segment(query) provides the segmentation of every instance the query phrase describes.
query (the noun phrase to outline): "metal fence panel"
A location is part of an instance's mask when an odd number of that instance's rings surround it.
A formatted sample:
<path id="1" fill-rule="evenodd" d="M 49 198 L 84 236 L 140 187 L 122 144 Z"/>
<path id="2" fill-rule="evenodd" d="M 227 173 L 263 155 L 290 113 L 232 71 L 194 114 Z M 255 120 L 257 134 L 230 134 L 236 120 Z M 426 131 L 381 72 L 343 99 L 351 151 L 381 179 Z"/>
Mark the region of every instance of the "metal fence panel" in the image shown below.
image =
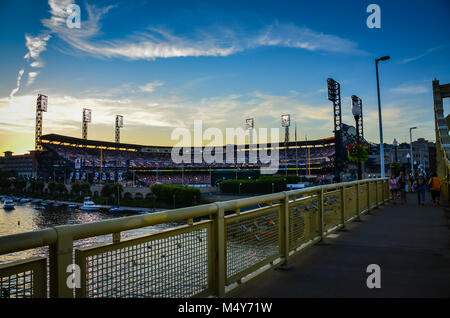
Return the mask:
<path id="1" fill-rule="evenodd" d="M 43 257 L 34 257 L 29 259 L 3 264 L 0 265 L 0 292 L 1 298 L 45 298 L 47 295 L 47 259 Z"/>
<path id="2" fill-rule="evenodd" d="M 357 210 L 357 191 L 356 186 L 352 186 L 345 189 L 345 198 L 346 202 L 345 206 L 344 217 L 346 221 L 351 218 L 357 215 L 358 211 Z"/>
<path id="3" fill-rule="evenodd" d="M 341 201 L 341 193 L 338 189 L 338 191 L 334 191 L 328 192 L 323 194 L 323 203 L 324 207 L 323 224 L 324 231 L 327 231 L 335 227 L 341 223 L 342 202 Z"/>
<path id="4" fill-rule="evenodd" d="M 317 195 L 311 195 L 296 201 L 290 205 L 289 235 L 289 244 L 290 250 L 295 249 L 305 243 L 314 238 L 320 234 L 320 230 L 318 226 L 317 218 L 319 213 L 317 201 L 318 203 Z"/>
<path id="5" fill-rule="evenodd" d="M 229 284 L 236 281 L 277 258 L 280 254 L 280 238 L 279 219 L 281 211 L 280 206 L 274 207 L 268 207 L 225 218 L 226 256 L 226 283 Z"/>
<path id="6" fill-rule="evenodd" d="M 158 233 L 131 239 L 117 243 L 110 243 L 95 247 L 76 249 L 76 261 L 82 269 L 82 288 L 77 291 L 77 297 L 192 297 L 209 291 L 210 242 L 211 222 L 205 221 L 196 224 L 183 226 Z"/>

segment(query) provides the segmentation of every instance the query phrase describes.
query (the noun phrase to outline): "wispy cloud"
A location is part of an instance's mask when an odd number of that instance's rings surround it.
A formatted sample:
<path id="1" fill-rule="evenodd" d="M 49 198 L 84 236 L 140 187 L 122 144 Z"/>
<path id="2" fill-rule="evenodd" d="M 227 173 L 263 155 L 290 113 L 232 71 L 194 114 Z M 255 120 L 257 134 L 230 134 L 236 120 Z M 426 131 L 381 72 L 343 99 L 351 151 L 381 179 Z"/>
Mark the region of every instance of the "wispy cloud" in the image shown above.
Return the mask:
<path id="1" fill-rule="evenodd" d="M 428 87 L 424 85 L 403 85 L 393 88 L 392 87 L 389 91 L 393 93 L 402 94 L 412 95 L 428 93 L 429 91 Z"/>
<path id="2" fill-rule="evenodd" d="M 13 100 L 14 96 L 18 91 L 20 88 L 21 78 L 24 72 L 24 69 L 21 69 L 18 74 L 18 75 L 16 83 L 16 88 L 13 89 L 10 94 L 9 98 L 10 104 Z"/>
<path id="3" fill-rule="evenodd" d="M 115 58 L 124 58 L 133 60 L 142 59 L 152 60 L 158 58 L 167 58 L 197 56 L 228 56 L 249 49 L 266 46 L 277 46 L 317 51 L 352 54 L 358 54 L 362 53 L 356 42 L 334 35 L 318 32 L 305 27 L 299 27 L 293 24 L 277 22 L 255 33 L 243 35 L 230 28 L 217 28 L 199 31 L 188 38 L 176 35 L 162 28 L 149 27 L 147 31 L 133 34 L 123 39 L 93 40 L 92 38 L 101 34 L 101 27 L 100 22 L 104 15 L 115 6 L 110 6 L 103 8 L 99 8 L 86 4 L 87 18 L 83 23 L 80 29 L 69 29 L 65 24 L 66 13 L 65 8 L 72 2 L 68 0 L 61 1 L 49 0 L 51 17 L 41 21 L 49 30 L 77 50 L 100 57 Z"/>
<path id="4" fill-rule="evenodd" d="M 28 60 L 31 58 L 36 60 L 40 57 L 39 56 L 46 48 L 47 41 L 49 40 L 51 36 L 47 34 L 48 35 L 43 35 L 34 37 L 27 34 L 25 36 L 26 42 L 26 46 L 28 50 L 28 53 L 23 57 Z"/>
<path id="5" fill-rule="evenodd" d="M 36 78 L 39 73 L 40 72 L 30 72 L 29 71 L 28 76 L 27 86 L 33 84 Z"/>
<path id="6" fill-rule="evenodd" d="M 445 45 L 440 45 L 442 46 L 434 47 L 429 49 L 425 52 L 424 53 L 417 56 L 412 57 L 404 59 L 399 63 L 404 64 L 417 60 L 430 54 L 433 52 L 445 47 L 447 46 Z"/>
<path id="7" fill-rule="evenodd" d="M 279 46 L 292 48 L 303 49 L 310 51 L 319 51 L 352 54 L 360 54 L 365 52 L 359 49 L 356 42 L 342 38 L 338 36 L 315 31 L 306 27 L 299 27 L 291 23 L 279 23 L 277 22 L 269 26 L 254 39 L 252 45 L 256 47 L 261 46 Z"/>
<path id="8" fill-rule="evenodd" d="M 144 92 L 152 92 L 156 89 L 155 88 L 165 85 L 163 84 L 165 83 L 157 80 L 156 81 L 150 82 L 142 86 L 139 86 L 139 89 Z"/>

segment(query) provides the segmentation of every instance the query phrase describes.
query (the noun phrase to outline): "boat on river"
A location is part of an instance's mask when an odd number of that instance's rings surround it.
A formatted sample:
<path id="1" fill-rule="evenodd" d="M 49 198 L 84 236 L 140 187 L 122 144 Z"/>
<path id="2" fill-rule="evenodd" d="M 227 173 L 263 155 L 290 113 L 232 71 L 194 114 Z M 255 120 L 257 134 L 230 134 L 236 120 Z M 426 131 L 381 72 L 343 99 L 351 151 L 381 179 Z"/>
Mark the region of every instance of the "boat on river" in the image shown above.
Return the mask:
<path id="1" fill-rule="evenodd" d="M 15 205 L 13 200 L 9 199 L 5 199 L 3 207 L 3 209 L 8 210 L 10 210 L 15 209 Z"/>
<path id="2" fill-rule="evenodd" d="M 101 207 L 97 205 L 88 197 L 89 198 L 85 198 L 84 204 L 80 207 L 80 210 L 85 211 L 98 211 L 102 208 Z"/>

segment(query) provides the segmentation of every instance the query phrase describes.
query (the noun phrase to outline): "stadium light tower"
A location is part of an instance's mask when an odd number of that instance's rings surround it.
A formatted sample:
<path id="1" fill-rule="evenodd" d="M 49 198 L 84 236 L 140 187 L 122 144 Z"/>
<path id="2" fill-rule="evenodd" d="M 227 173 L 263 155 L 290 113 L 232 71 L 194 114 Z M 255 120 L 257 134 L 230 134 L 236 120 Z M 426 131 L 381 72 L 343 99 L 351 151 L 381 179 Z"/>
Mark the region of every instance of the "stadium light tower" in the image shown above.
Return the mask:
<path id="1" fill-rule="evenodd" d="M 42 121 L 43 119 L 42 115 L 43 112 L 47 112 L 48 98 L 46 95 L 38 94 L 37 102 L 36 107 L 36 113 L 35 134 L 35 150 L 37 151 L 41 151 L 43 150 L 41 142 L 42 132 Z"/>
<path id="2" fill-rule="evenodd" d="M 285 167 L 286 165 L 285 175 L 287 175 L 288 164 L 287 159 L 287 151 L 289 139 L 289 134 L 290 118 L 290 114 L 285 114 L 287 115 L 281 115 L 281 123 L 283 128 L 284 126 L 285 130 L 285 163 L 286 161 Z"/>
<path id="3" fill-rule="evenodd" d="M 332 78 L 327 78 L 328 100 L 333 101 L 334 124 L 335 146 L 335 182 L 340 182 L 340 175 L 341 169 L 343 162 L 342 153 L 343 149 L 342 138 L 342 122 L 341 101 L 340 84 Z"/>
<path id="4" fill-rule="evenodd" d="M 87 124 L 91 122 L 91 113 L 92 113 L 91 109 L 87 109 L 85 108 L 83 109 L 82 118 L 82 138 L 86 140 L 87 138 Z"/>
<path id="5" fill-rule="evenodd" d="M 379 122 L 380 142 L 380 155 L 381 173 L 381 177 L 383 178 L 385 177 L 385 173 L 384 152 L 383 136 L 382 125 L 381 105 L 380 96 L 379 79 L 378 68 L 378 63 L 381 61 L 385 61 L 390 59 L 390 56 L 384 56 L 375 60 L 376 68 L 376 70 L 377 88 L 378 102 Z"/>
<path id="6" fill-rule="evenodd" d="M 123 116 L 121 115 L 116 115 L 115 124 L 115 141 L 117 144 L 120 143 L 120 128 L 124 127 L 123 126 Z"/>
<path id="7" fill-rule="evenodd" d="M 253 131 L 254 129 L 254 118 L 249 118 L 245 120 L 245 129 L 248 130 L 249 130 L 249 144 L 248 151 L 249 165 L 251 162 L 255 162 L 256 164 L 256 154 L 254 151 Z"/>
<path id="8" fill-rule="evenodd" d="M 359 145 L 360 141 L 360 119 L 362 116 L 362 106 L 361 99 L 355 95 L 351 95 L 352 105 L 352 113 L 355 119 L 356 127 L 356 132 L 357 142 Z M 358 180 L 362 180 L 362 175 L 361 162 L 359 161 L 357 162 L 357 166 L 358 172 L 357 170 L 358 176 Z"/>

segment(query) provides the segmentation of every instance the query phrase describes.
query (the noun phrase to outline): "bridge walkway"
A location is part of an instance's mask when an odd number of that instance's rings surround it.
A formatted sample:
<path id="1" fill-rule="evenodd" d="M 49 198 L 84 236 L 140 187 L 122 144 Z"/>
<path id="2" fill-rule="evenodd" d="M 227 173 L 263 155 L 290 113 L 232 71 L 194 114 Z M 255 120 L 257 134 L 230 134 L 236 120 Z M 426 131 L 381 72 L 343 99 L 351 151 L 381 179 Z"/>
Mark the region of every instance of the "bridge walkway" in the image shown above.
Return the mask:
<path id="1" fill-rule="evenodd" d="M 270 270 L 262 274 L 228 293 L 228 297 L 369 297 L 450 297 L 450 235 L 449 227 L 450 207 L 432 207 L 429 193 L 427 193 L 426 206 L 418 206 L 415 194 L 408 194 L 408 203 L 384 206 L 362 216 L 362 221 L 348 224 L 345 230 L 337 232 L 326 237 L 323 242 L 312 246 L 290 259 L 291 270 Z M 366 271 L 368 264 L 378 264 L 381 269 L 381 289 L 369 289 L 366 284 L 367 277 L 371 274 Z"/>

